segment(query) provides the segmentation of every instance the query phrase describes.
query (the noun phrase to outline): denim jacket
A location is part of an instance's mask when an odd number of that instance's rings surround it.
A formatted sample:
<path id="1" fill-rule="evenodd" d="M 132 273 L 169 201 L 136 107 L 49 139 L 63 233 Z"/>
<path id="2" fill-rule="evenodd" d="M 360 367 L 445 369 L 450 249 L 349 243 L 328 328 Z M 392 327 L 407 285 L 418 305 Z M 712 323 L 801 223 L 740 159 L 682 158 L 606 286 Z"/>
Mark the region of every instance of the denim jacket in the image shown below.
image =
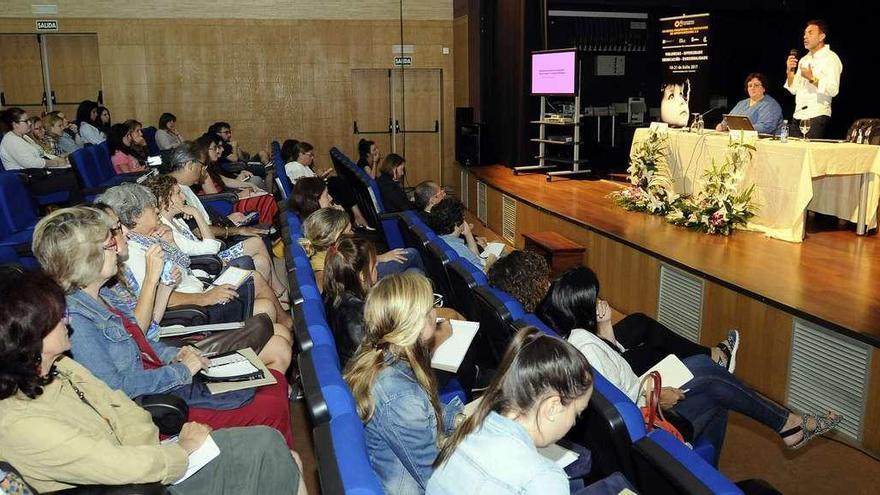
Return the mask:
<path id="1" fill-rule="evenodd" d="M 569 482 L 564 470 L 548 459 L 539 454 L 532 440 L 524 428 L 517 423 L 495 412 L 490 412 L 480 428 L 466 436 L 446 462 L 436 469 L 427 486 L 427 494 L 456 494 L 464 492 L 483 495 L 509 494 L 569 495 Z"/>
<path id="2" fill-rule="evenodd" d="M 432 464 L 438 454 L 437 439 L 437 418 L 427 394 L 415 379 L 413 371 L 407 363 L 387 357 L 388 366 L 380 372 L 372 388 L 372 396 L 375 404 L 373 416 L 365 426 L 366 443 L 372 468 L 382 482 L 385 493 L 399 495 L 422 494 L 432 471 Z M 452 432 L 455 415 L 463 410 L 463 404 L 456 398 L 443 407 L 443 423 L 446 435 Z"/>
<path id="3" fill-rule="evenodd" d="M 74 359 L 113 389 L 120 389 L 131 398 L 147 394 L 162 393 L 191 382 L 192 376 L 187 368 L 181 363 L 168 364 L 180 349 L 157 342 L 151 344 L 157 355 L 166 365 L 156 369 L 148 370 L 144 368 L 140 351 L 137 344 L 124 327 L 121 319 L 114 314 L 101 302 L 94 299 L 79 288 L 66 297 L 71 329 L 71 349 Z M 132 321 L 136 321 L 129 307 L 114 307 Z"/>

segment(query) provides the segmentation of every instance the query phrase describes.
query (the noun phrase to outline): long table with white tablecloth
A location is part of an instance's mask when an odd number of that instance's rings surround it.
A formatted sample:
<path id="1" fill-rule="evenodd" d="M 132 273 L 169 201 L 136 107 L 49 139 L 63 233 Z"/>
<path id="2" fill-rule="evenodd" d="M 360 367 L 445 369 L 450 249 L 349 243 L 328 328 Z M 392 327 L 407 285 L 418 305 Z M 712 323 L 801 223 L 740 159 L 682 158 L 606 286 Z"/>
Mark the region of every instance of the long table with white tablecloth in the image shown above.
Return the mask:
<path id="1" fill-rule="evenodd" d="M 753 198 L 758 206 L 756 215 L 746 228 L 763 232 L 771 237 L 793 242 L 801 242 L 804 237 L 804 217 L 807 209 L 857 222 L 858 218 L 861 184 L 866 188 L 865 222 L 870 229 L 877 225 L 877 209 L 880 198 L 880 146 L 850 143 L 810 142 L 792 139 L 785 143 L 770 138 L 756 141 L 756 150 L 744 171 L 743 187 L 756 186 Z M 677 193 L 694 194 L 700 191 L 702 186 L 701 177 L 714 160 L 719 163 L 723 160 L 729 139 L 727 134 L 710 131 L 700 134 L 679 130 L 669 130 L 668 163 Z M 649 128 L 637 129 L 633 139 L 631 153 L 637 144 L 648 138 Z"/>

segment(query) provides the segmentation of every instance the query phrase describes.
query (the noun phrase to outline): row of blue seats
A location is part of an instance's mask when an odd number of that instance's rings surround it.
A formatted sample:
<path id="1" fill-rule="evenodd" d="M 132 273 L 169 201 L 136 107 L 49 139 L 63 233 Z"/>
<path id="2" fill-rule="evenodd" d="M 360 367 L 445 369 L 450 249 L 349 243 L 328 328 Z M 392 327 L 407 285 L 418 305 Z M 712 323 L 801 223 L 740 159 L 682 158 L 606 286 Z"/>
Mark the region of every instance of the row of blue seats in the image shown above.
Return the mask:
<path id="1" fill-rule="evenodd" d="M 741 493 L 736 487 L 713 467 L 715 453 L 707 442 L 698 443 L 696 452 L 691 450 L 663 431 L 646 432 L 639 410 L 626 395 L 597 373 L 588 431 L 597 441 L 590 442 L 597 464 L 596 474 L 601 477 L 620 470 L 632 481 L 651 488 L 641 488 L 647 493 L 709 493 Z M 308 259 L 296 241 L 300 234 L 300 220 L 288 212 L 287 219 L 291 254 L 288 258 L 292 268 L 291 285 L 300 287 L 306 332 L 299 340 L 308 350 L 301 355 L 300 363 L 307 399 L 322 404 L 312 415 L 329 421 L 327 428 L 316 428 L 315 440 L 318 451 L 323 484 L 325 478 L 340 480 L 344 471 L 351 471 L 351 481 L 373 482 L 369 465 L 362 464 L 367 452 L 345 452 L 342 458 L 334 457 L 336 441 L 352 436 L 352 428 L 361 432 L 353 437 L 359 442 L 363 435 L 361 426 L 342 419 L 338 431 L 333 428 L 334 410 L 343 411 L 351 404 L 350 393 L 338 373 L 338 360 L 330 331 L 323 319 L 323 308 L 316 288 L 309 285 L 314 279 Z M 410 211 L 395 215 L 384 215 L 381 220 L 387 226 L 392 222 L 403 245 L 417 249 L 422 256 L 429 276 L 448 304 L 470 320 L 481 321 L 480 339 L 474 342 L 488 351 L 484 357 L 496 364 L 513 333 L 526 326 L 534 326 L 551 335 L 556 335 L 534 315 L 525 312 L 519 303 L 508 294 L 489 285 L 483 272 L 461 257 L 423 223 L 418 215 Z M 383 212 L 380 193 L 370 187 L 370 179 L 363 173 L 361 183 L 367 189 L 377 212 Z M 330 152 L 335 164 L 351 171 L 354 164 L 335 148 Z M 326 384 L 319 387 L 306 386 L 307 375 L 313 371 L 327 376 L 316 376 L 315 382 Z M 321 401 L 308 392 L 310 388 L 317 388 L 326 393 Z M 362 485 L 341 483 L 338 488 L 351 488 Z M 355 166 L 352 173 L 363 172 Z M 320 313 L 321 318 L 307 316 Z M 340 476 L 325 476 L 329 472 Z"/>

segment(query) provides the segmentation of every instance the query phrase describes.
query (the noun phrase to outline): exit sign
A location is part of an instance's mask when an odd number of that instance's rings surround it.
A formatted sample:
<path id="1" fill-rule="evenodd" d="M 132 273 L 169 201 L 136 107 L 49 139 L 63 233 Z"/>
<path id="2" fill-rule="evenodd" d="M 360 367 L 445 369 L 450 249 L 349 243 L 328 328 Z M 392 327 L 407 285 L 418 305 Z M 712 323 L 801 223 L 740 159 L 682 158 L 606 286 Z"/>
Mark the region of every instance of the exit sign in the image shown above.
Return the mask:
<path id="1" fill-rule="evenodd" d="M 394 59 L 394 65 L 397 66 L 408 66 L 412 65 L 412 57 L 410 56 L 395 56 Z"/>
<path id="2" fill-rule="evenodd" d="M 36 29 L 39 31 L 58 31 L 59 28 L 57 20 L 36 20 Z"/>

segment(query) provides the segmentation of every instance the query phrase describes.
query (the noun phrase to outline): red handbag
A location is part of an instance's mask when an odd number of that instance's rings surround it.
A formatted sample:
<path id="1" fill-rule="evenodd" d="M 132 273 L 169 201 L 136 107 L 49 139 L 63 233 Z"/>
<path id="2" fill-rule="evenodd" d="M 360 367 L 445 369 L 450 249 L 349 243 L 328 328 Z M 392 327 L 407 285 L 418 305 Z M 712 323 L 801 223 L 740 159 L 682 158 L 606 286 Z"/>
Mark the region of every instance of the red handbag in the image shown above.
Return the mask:
<path id="1" fill-rule="evenodd" d="M 655 370 L 643 377 L 640 390 L 645 390 L 646 405 L 640 408 L 641 410 L 646 430 L 649 432 L 657 428 L 664 430 L 671 434 L 684 443 L 686 443 L 684 437 L 675 426 L 664 418 L 661 408 L 659 406 L 660 394 L 662 387 L 662 383 L 660 373 Z M 646 386 L 649 381 L 651 384 Z"/>

